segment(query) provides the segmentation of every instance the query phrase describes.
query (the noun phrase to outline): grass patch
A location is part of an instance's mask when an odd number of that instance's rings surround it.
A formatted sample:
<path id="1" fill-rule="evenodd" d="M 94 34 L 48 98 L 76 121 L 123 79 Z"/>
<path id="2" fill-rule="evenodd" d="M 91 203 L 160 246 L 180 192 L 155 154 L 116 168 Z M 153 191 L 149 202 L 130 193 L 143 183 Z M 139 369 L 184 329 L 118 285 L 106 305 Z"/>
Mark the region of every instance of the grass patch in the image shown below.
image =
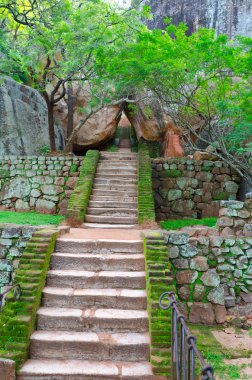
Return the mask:
<path id="1" fill-rule="evenodd" d="M 58 215 L 54 215 L 42 214 L 34 212 L 22 212 L 4 211 L 0 211 L 0 223 L 5 223 L 24 225 L 35 225 L 33 226 L 41 225 L 58 225 L 63 219 L 64 221 L 64 216 Z"/>
<path id="2" fill-rule="evenodd" d="M 160 225 L 163 229 L 168 230 L 175 230 L 190 226 L 201 225 L 209 227 L 214 227 L 216 224 L 217 220 L 218 219 L 213 217 L 213 218 L 193 219 L 187 219 L 169 220 L 160 222 Z"/>

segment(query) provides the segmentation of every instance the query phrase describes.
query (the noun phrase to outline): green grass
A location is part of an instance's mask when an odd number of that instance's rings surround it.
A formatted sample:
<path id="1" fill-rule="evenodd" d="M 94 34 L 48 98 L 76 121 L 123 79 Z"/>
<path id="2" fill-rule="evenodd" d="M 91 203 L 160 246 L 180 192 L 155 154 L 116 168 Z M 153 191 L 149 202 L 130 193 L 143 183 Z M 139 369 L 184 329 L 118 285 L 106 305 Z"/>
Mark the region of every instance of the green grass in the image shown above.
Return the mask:
<path id="1" fill-rule="evenodd" d="M 41 225 L 58 225 L 64 218 L 63 216 L 57 215 L 49 215 L 41 214 L 34 212 L 20 212 L 4 211 L 0 211 L 0 223 L 6 223 L 24 225 L 36 225 L 34 226 Z"/>
<path id="2" fill-rule="evenodd" d="M 216 225 L 217 219 L 218 218 L 211 217 L 213 218 L 193 219 L 187 219 L 169 220 L 160 222 L 160 225 L 163 229 L 168 230 L 174 230 L 190 226 L 201 225 L 209 227 L 213 227 Z"/>

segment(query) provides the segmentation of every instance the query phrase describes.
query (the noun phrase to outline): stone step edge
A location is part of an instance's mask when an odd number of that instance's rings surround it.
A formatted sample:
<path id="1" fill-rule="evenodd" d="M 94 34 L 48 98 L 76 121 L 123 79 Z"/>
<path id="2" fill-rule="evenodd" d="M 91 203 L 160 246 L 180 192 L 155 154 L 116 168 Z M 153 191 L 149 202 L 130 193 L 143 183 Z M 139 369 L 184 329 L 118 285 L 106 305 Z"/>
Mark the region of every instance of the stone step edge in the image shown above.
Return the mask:
<path id="1" fill-rule="evenodd" d="M 68 375 L 72 376 L 79 375 L 90 376 L 90 380 L 97 378 L 104 375 L 104 379 L 110 380 L 114 379 L 117 380 L 126 378 L 127 380 L 136 378 L 138 380 L 161 380 L 166 378 L 153 376 L 152 368 L 150 362 L 122 362 L 100 361 L 70 360 L 42 360 L 28 359 L 19 372 L 17 380 L 22 380 L 27 378 L 22 376 L 39 376 L 42 380 L 44 376 L 62 376 L 63 380 L 65 376 L 69 379 Z"/>

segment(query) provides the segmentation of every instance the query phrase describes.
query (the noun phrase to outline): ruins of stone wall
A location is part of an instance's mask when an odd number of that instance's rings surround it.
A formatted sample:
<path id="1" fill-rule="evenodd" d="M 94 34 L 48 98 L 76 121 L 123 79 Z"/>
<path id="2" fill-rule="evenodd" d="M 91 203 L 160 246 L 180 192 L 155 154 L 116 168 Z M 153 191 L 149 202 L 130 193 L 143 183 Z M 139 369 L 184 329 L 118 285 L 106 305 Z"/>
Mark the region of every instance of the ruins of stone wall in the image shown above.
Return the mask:
<path id="1" fill-rule="evenodd" d="M 38 230 L 43 229 L 43 226 L 34 226 L 6 224 L 1 224 L 0 227 L 0 292 L 4 290 L 5 286 L 9 285 L 13 277 L 13 273 L 18 267 L 20 258 L 25 248 L 28 241 L 31 237 L 34 232 Z"/>
<path id="2" fill-rule="evenodd" d="M 33 210 L 38 212 L 54 214 L 58 213 L 65 214 L 69 199 L 79 175 L 79 171 L 83 158 L 72 156 L 57 156 L 53 157 L 39 156 L 16 157 L 10 156 L 0 157 L 0 208 L 18 211 L 29 211 Z"/>
<path id="3" fill-rule="evenodd" d="M 170 159 L 158 158 L 152 160 L 152 164 L 153 188 L 155 200 L 155 207 L 157 220 L 166 220 L 170 218 L 189 217 L 197 218 L 206 217 L 219 216 L 220 200 L 235 200 L 241 180 L 237 173 L 225 163 L 221 161 L 197 161 L 193 159 L 182 158 L 180 159 Z"/>
<path id="4" fill-rule="evenodd" d="M 184 302 L 184 311 L 189 318 L 190 322 L 210 324 L 216 323 L 225 323 L 227 315 L 252 317 L 252 193 L 246 195 L 246 202 L 232 201 L 221 201 L 220 217 L 217 224 L 217 228 L 197 227 L 186 228 L 181 232 L 165 232 L 168 247 L 169 255 L 172 264 L 177 292 L 179 299 Z M 229 217 L 229 227 L 223 227 L 223 221 L 227 221 Z"/>

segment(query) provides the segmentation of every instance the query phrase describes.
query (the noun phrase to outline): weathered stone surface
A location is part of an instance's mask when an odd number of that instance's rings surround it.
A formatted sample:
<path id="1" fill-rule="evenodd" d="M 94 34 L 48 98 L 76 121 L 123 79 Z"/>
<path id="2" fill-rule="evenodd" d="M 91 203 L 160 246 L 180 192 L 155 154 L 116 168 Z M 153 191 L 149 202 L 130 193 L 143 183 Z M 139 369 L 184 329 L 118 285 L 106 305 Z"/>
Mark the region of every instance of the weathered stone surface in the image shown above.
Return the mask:
<path id="1" fill-rule="evenodd" d="M 227 217 L 223 217 L 219 219 L 217 223 L 219 227 L 229 227 L 233 226 L 234 222 L 232 218 Z"/>
<path id="2" fill-rule="evenodd" d="M 224 293 L 224 289 L 223 287 L 219 287 L 210 291 L 207 296 L 207 300 L 212 303 L 214 304 L 223 305 L 224 307 L 225 301 Z"/>
<path id="3" fill-rule="evenodd" d="M 227 192 L 236 194 L 239 188 L 238 184 L 236 182 L 232 181 L 227 181 L 225 184 L 225 188 Z"/>
<path id="4" fill-rule="evenodd" d="M 172 260 L 172 262 L 175 267 L 175 268 L 182 269 L 188 269 L 189 267 L 189 261 L 186 259 L 176 259 Z M 190 268 L 193 269 L 197 269 L 195 268 Z"/>
<path id="5" fill-rule="evenodd" d="M 205 287 L 203 285 L 197 284 L 196 284 L 194 289 L 193 296 L 193 300 L 196 301 L 202 301 L 204 296 L 205 291 Z"/>
<path id="6" fill-rule="evenodd" d="M 202 275 L 201 280 L 203 283 L 203 284 L 207 286 L 218 287 L 220 283 L 220 277 L 217 273 L 215 269 L 210 269 Z"/>
<path id="7" fill-rule="evenodd" d="M 5 78 L 0 85 L 0 107 L 1 111 L 0 124 L 0 155 L 35 155 L 40 153 L 40 149 L 44 146 L 50 146 L 49 138 L 48 125 L 47 107 L 45 102 L 41 95 L 34 89 L 20 84 L 9 78 Z"/>
<path id="8" fill-rule="evenodd" d="M 28 202 L 26 202 L 20 199 L 18 199 L 15 204 L 15 207 L 16 211 L 28 211 L 30 210 L 30 206 L 29 206 Z"/>
<path id="9" fill-rule="evenodd" d="M 198 249 L 194 246 L 190 244 L 186 244 L 182 246 L 180 250 L 180 254 L 184 257 L 189 258 L 196 256 L 198 252 Z"/>
<path id="10" fill-rule="evenodd" d="M 215 316 L 214 312 L 213 307 L 210 303 L 201 303 L 195 302 L 190 309 L 189 320 L 192 323 L 213 324 L 215 321 Z"/>
<path id="11" fill-rule="evenodd" d="M 13 179 L 12 179 L 5 184 L 2 189 L 0 195 L 0 202 L 6 199 L 13 198 L 19 198 L 21 199 L 29 195 L 31 190 L 30 184 L 28 179 L 24 177 L 17 177 Z"/>
<path id="12" fill-rule="evenodd" d="M 171 233 L 169 237 L 169 243 L 178 245 L 182 245 L 186 244 L 189 240 L 189 236 L 188 234 L 178 233 Z"/>
<path id="13" fill-rule="evenodd" d="M 252 224 L 245 224 L 243 230 L 244 235 L 247 237 L 252 237 Z"/>
<path id="14" fill-rule="evenodd" d="M 198 256 L 192 259 L 191 258 L 190 265 L 190 269 L 196 270 L 199 271 L 207 271 L 209 268 L 207 261 L 207 257 L 202 256 Z"/>
<path id="15" fill-rule="evenodd" d="M 14 361 L 1 358 L 0 359 L 0 380 L 14 380 L 16 379 L 15 363 Z"/>
<path id="16" fill-rule="evenodd" d="M 172 258 L 177 258 L 179 255 L 179 248 L 176 246 L 171 246 L 169 249 L 169 256 L 172 260 Z"/>
<path id="17" fill-rule="evenodd" d="M 248 0 L 243 0 L 231 2 L 227 0 L 200 0 L 184 2 L 183 0 L 172 1 L 160 0 L 146 0 L 144 4 L 150 4 L 152 9 L 153 19 L 147 22 L 152 27 L 165 28 L 164 17 L 171 17 L 173 23 L 177 25 L 181 22 L 188 24 L 190 34 L 191 32 L 197 31 L 200 27 L 215 28 L 218 34 L 228 34 L 228 36 L 232 38 L 236 35 L 252 36 L 252 13 L 251 4 Z"/>
<path id="18" fill-rule="evenodd" d="M 234 255 L 237 256 L 242 255 L 244 254 L 243 250 L 239 247 L 238 246 L 234 246 L 230 248 L 230 252 Z"/>
<path id="19" fill-rule="evenodd" d="M 185 301 L 189 301 L 190 299 L 190 287 L 189 285 L 186 285 L 179 287 L 178 292 L 180 299 L 184 300 Z"/>
<path id="20" fill-rule="evenodd" d="M 222 324 L 226 322 L 227 315 L 227 311 L 225 307 L 225 306 L 220 305 L 216 305 L 214 306 L 215 316 L 216 321 L 218 324 Z"/>
<path id="21" fill-rule="evenodd" d="M 173 189 L 175 190 L 169 190 L 168 193 L 168 199 L 169 201 L 173 201 L 181 198 L 182 196 L 182 191 L 180 190 Z"/>
<path id="22" fill-rule="evenodd" d="M 185 270 L 177 272 L 176 277 L 177 283 L 180 284 L 191 284 L 195 282 L 198 277 L 198 272 L 190 270 Z"/>
<path id="23" fill-rule="evenodd" d="M 239 201 L 234 201 L 230 200 L 232 201 L 221 201 L 220 203 L 221 207 L 235 209 L 233 210 L 238 210 L 243 208 L 244 207 L 244 203 Z"/>
<path id="24" fill-rule="evenodd" d="M 48 214 L 52 214 L 56 212 L 56 208 L 55 203 L 47 200 L 41 199 L 39 199 L 36 204 L 36 211 L 41 213 Z"/>

